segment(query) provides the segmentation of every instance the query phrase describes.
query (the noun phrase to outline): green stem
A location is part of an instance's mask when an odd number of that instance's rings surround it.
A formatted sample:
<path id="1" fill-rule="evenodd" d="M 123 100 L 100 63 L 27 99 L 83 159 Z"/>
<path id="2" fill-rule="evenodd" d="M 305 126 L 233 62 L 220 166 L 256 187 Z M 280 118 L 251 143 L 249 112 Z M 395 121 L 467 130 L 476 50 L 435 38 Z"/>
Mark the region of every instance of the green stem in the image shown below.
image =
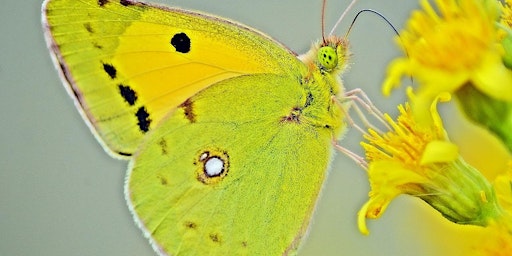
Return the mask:
<path id="1" fill-rule="evenodd" d="M 457 91 L 456 94 L 459 105 L 467 117 L 472 121 L 482 126 L 497 136 L 504 144 L 508 148 L 509 152 L 512 152 L 512 102 L 499 101 L 484 94 L 470 84 L 467 84 Z"/>

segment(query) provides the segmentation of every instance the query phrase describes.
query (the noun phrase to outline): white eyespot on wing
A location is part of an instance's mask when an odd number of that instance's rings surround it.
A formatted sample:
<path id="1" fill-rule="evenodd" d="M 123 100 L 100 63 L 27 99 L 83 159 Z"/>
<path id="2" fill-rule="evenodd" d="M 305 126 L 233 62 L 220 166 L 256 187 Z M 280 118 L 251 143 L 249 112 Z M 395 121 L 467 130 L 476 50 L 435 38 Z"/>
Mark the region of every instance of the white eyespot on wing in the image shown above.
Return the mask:
<path id="1" fill-rule="evenodd" d="M 224 162 L 222 159 L 215 157 L 211 157 L 206 161 L 204 166 L 204 170 L 207 176 L 212 177 L 218 176 L 223 172 L 224 168 Z M 202 154 L 201 159 L 203 156 Z"/>

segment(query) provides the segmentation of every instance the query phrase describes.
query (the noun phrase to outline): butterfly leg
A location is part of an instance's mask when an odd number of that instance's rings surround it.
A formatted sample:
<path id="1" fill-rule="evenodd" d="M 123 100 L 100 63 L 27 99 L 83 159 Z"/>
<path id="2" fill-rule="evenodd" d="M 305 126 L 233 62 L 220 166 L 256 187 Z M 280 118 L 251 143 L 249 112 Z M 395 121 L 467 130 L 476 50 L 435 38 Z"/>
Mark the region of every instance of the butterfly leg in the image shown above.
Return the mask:
<path id="1" fill-rule="evenodd" d="M 370 128 L 379 131 L 379 129 L 369 122 L 365 115 L 358 106 L 364 109 L 372 116 L 382 125 L 389 130 L 390 128 L 385 119 L 384 115 L 373 103 L 364 91 L 360 88 L 356 88 L 345 93 L 345 99 L 353 103 L 354 109 L 366 128 Z"/>
<path id="2" fill-rule="evenodd" d="M 368 129 L 381 133 L 380 129 L 368 119 L 368 113 L 381 125 L 388 129 L 390 129 L 389 125 L 385 122 L 385 115 L 376 107 L 363 90 L 358 88 L 346 92 L 341 99 L 334 97 L 332 98 L 335 102 L 345 114 L 345 119 L 348 125 L 353 127 L 364 135 L 368 134 Z M 363 157 L 340 145 L 334 137 L 332 141 L 334 147 L 341 152 L 346 155 L 364 169 L 367 170 L 368 164 Z M 360 126 L 352 117 L 349 112 L 352 108 L 359 120 Z"/>
<path id="3" fill-rule="evenodd" d="M 365 158 L 340 145 L 337 140 L 334 139 L 333 138 L 332 143 L 336 150 L 340 151 L 351 159 L 362 168 L 365 170 L 367 170 L 368 166 L 368 164 L 365 159 Z"/>

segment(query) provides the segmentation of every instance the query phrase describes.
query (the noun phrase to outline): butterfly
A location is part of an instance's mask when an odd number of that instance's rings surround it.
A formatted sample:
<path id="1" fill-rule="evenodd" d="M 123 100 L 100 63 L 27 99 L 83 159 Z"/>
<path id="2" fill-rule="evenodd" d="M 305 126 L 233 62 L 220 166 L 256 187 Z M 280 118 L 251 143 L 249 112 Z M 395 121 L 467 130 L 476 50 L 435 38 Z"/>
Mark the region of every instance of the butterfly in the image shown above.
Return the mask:
<path id="1" fill-rule="evenodd" d="M 339 76 L 346 68 L 349 55 L 347 39 L 331 35 L 319 41 L 305 54 L 299 56 L 263 33 L 233 21 L 207 14 L 127 0 L 46 0 L 43 6 L 43 28 L 52 58 L 64 84 L 84 119 L 106 151 L 114 157 L 129 160 L 125 189 L 126 201 L 137 223 L 150 240 L 155 251 L 162 255 L 294 255 L 306 232 L 333 153 L 333 144 L 345 131 L 344 87 Z"/>

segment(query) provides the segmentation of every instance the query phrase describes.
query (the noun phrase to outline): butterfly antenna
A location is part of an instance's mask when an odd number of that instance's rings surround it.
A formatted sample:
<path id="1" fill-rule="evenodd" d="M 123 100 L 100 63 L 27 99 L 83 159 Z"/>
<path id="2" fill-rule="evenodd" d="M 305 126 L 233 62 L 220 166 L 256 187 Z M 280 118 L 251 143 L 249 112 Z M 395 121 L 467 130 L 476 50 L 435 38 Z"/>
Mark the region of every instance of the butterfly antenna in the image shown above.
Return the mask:
<path id="1" fill-rule="evenodd" d="M 370 9 L 363 9 L 358 12 L 354 18 L 347 32 L 346 33 L 345 38 L 347 38 L 359 15 L 365 12 L 369 12 L 375 14 L 384 20 L 392 29 L 398 37 L 399 39 L 402 43 L 402 45 L 404 45 L 401 36 L 400 38 L 400 34 L 394 25 L 382 14 L 377 11 Z M 407 49 L 404 48 L 406 56 L 409 58 L 409 55 Z M 413 79 L 411 75 L 411 83 L 413 83 Z"/>
<path id="2" fill-rule="evenodd" d="M 365 12 L 369 12 L 375 14 L 384 20 L 393 30 L 397 36 L 401 36 L 400 35 L 398 31 L 392 23 L 382 14 L 377 11 L 370 9 L 363 9 L 358 12 L 354 18 L 345 36 L 346 37 L 348 36 L 351 30 L 360 14 L 361 14 Z"/>
<path id="3" fill-rule="evenodd" d="M 331 30 L 329 34 L 329 36 L 333 35 L 334 32 L 344 18 L 347 14 L 353 7 L 358 0 L 352 0 L 351 2 L 341 15 Z"/>
<path id="4" fill-rule="evenodd" d="M 322 2 L 321 19 L 321 27 L 322 39 L 324 43 L 326 42 L 325 37 L 325 17 L 326 1 L 328 0 L 323 0 Z"/>

